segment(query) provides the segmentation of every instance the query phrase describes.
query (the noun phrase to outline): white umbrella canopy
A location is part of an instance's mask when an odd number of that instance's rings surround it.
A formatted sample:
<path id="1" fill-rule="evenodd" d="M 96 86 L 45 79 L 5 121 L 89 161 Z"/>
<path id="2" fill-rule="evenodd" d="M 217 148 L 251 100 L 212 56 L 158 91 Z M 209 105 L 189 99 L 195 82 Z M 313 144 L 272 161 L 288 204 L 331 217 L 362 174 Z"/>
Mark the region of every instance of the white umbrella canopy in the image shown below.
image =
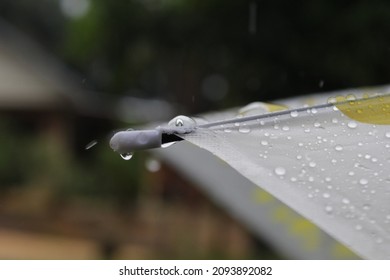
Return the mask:
<path id="1" fill-rule="evenodd" d="M 390 99 L 390 95 L 370 96 L 363 96 L 361 91 L 354 90 L 355 95 L 345 95 L 337 98 L 337 93 L 314 95 L 309 98 L 311 107 L 307 107 L 305 99 L 299 98 L 283 101 L 293 109 L 261 103 L 253 103 L 241 109 L 235 109 L 204 115 L 194 123 L 182 117 L 171 122 L 172 126 L 156 128 L 163 135 L 173 133 L 194 144 L 209 151 L 227 163 L 248 179 L 314 223 L 362 257 L 372 259 L 390 259 Z M 387 92 L 387 87 L 375 89 L 376 92 Z M 334 104 L 324 101 L 331 96 Z"/>

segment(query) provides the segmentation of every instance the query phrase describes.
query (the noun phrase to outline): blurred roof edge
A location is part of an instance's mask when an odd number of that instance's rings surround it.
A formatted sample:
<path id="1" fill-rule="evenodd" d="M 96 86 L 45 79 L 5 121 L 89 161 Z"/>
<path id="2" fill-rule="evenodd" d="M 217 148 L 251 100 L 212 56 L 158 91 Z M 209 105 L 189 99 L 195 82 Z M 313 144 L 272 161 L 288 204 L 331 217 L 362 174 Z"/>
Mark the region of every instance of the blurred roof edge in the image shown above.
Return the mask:
<path id="1" fill-rule="evenodd" d="M 44 48 L 9 23 L 0 18 L 0 108 L 4 110 L 60 110 L 65 108 L 73 110 L 79 114 L 103 118 L 112 118 L 113 106 L 114 102 L 108 96 L 91 91 L 82 88 L 83 78 L 79 77 L 56 58 L 44 50 Z"/>

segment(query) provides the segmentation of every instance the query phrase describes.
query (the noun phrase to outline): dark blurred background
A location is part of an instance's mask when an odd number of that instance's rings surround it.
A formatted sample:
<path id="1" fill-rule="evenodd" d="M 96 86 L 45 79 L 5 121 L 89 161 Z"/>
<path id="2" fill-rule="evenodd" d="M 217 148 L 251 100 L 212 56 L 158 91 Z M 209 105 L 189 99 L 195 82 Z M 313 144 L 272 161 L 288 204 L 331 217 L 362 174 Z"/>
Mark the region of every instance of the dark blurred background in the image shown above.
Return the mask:
<path id="1" fill-rule="evenodd" d="M 385 84 L 389 82 L 390 64 L 390 2 L 385 0 L 363 1 L 316 0 L 312 1 L 250 1 L 104 0 L 0 0 L 0 243 L 0 258 L 283 258 L 212 202 L 187 180 L 181 177 L 169 166 L 142 152 L 127 163 L 111 151 L 103 139 L 114 129 L 133 126 L 152 121 L 166 121 L 178 114 L 195 114 L 210 110 L 218 110 L 248 103 L 353 87 Z M 84 150 L 86 143 L 98 138 L 98 145 L 89 150 Z"/>

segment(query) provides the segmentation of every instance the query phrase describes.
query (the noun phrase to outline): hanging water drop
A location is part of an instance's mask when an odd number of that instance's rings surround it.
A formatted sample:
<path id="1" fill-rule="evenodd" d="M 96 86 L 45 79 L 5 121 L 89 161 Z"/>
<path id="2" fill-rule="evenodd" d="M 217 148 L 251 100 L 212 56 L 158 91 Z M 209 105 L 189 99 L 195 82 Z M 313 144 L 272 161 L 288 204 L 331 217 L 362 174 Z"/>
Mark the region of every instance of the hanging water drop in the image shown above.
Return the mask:
<path id="1" fill-rule="evenodd" d="M 125 160 L 129 160 L 133 157 L 133 153 L 123 153 L 119 155 Z"/>

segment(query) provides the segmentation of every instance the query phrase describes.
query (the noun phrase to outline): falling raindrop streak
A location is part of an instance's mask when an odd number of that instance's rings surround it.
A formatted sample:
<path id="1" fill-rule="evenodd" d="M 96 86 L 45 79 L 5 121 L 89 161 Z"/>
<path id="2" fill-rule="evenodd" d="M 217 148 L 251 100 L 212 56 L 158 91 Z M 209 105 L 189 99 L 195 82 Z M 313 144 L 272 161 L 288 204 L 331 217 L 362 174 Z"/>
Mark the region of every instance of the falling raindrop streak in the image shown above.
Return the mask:
<path id="1" fill-rule="evenodd" d="M 95 146 L 98 142 L 97 140 L 94 140 L 92 141 L 86 145 L 85 149 L 88 150 Z"/>

